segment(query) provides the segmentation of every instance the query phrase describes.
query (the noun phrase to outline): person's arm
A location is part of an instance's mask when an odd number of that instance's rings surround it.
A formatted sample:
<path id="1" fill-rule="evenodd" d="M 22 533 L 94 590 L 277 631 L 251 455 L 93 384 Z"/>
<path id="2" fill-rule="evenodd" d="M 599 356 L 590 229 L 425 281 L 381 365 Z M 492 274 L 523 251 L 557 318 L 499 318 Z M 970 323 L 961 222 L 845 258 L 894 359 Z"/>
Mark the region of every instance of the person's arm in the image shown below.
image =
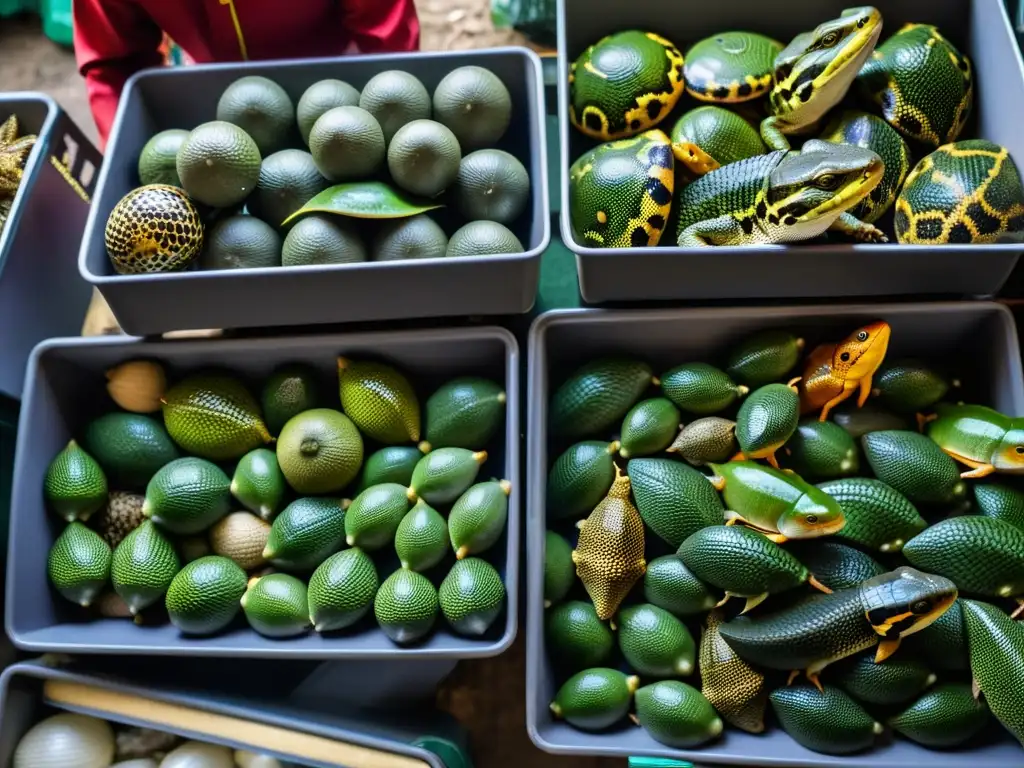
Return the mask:
<path id="1" fill-rule="evenodd" d="M 100 147 L 105 146 L 124 84 L 136 71 L 162 64 L 160 49 L 163 35 L 160 28 L 139 5 L 131 0 L 73 0 L 75 52 L 80 71 L 85 79 L 91 109 L 100 134 Z"/>
<path id="2" fill-rule="evenodd" d="M 413 51 L 419 49 L 419 24 L 413 0 L 341 0 L 344 26 L 361 53 L 375 53 Z"/>

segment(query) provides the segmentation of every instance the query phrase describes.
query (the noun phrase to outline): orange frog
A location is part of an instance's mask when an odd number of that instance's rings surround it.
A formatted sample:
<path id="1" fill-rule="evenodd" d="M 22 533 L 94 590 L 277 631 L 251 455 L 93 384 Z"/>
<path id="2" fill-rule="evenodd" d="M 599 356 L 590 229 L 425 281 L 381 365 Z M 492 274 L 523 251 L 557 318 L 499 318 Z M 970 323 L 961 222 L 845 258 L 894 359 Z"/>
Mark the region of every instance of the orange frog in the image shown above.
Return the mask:
<path id="1" fill-rule="evenodd" d="M 871 391 L 872 377 L 881 365 L 886 353 L 891 331 L 890 326 L 885 321 L 877 321 L 859 329 L 838 344 L 821 344 L 813 350 L 807 360 L 800 388 L 801 413 L 806 414 L 821 409 L 819 421 L 825 421 L 832 409 L 859 390 L 858 407 L 863 406 Z"/>

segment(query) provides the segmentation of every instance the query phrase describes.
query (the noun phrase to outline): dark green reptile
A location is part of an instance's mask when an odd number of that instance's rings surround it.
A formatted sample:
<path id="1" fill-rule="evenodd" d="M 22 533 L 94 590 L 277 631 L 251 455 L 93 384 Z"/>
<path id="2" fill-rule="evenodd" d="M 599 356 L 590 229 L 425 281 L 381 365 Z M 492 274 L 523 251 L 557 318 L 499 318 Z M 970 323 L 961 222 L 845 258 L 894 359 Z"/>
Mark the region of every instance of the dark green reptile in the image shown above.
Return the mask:
<path id="1" fill-rule="evenodd" d="M 854 146 L 809 139 L 800 151 L 775 151 L 733 163 L 710 172 L 682 190 L 678 198 L 679 221 L 677 233 L 678 245 L 685 247 L 728 245 L 774 244 L 812 239 L 828 230 L 838 231 L 863 241 L 884 243 L 886 236 L 876 226 L 859 221 L 847 211 L 865 199 L 881 180 L 884 170 L 882 159 L 874 152 Z"/>
<path id="2" fill-rule="evenodd" d="M 877 645 L 876 662 L 882 662 L 897 650 L 902 638 L 926 627 L 944 613 L 958 596 L 956 586 L 947 578 L 923 573 L 907 566 L 867 580 L 855 588 L 814 596 L 781 611 L 756 618 L 741 616 L 719 627 L 722 638 L 746 661 L 762 667 L 791 671 L 793 678 L 801 669 L 819 689 L 818 674 L 831 663 Z"/>

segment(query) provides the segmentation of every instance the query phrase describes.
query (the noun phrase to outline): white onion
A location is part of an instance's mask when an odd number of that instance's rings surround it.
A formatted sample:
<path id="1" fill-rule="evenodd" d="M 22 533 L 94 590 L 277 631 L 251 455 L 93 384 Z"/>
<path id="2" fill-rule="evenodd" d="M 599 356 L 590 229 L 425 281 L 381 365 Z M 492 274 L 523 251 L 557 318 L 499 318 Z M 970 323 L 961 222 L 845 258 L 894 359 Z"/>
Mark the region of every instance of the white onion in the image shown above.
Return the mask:
<path id="1" fill-rule="evenodd" d="M 235 768 L 231 751 L 228 747 L 193 741 L 189 741 L 167 754 L 158 768 Z"/>
<path id="2" fill-rule="evenodd" d="M 115 756 L 115 741 L 113 732 L 109 724 L 102 720 L 77 714 L 63 713 L 48 718 L 37 724 L 24 735 L 17 746 L 13 760 L 13 768 L 109 768 Z"/>
<path id="3" fill-rule="evenodd" d="M 134 759 L 114 764 L 111 768 L 158 768 L 158 764 L 154 759 L 148 758 L 142 758 L 138 759 Z"/>
<path id="4" fill-rule="evenodd" d="M 243 751 L 235 751 L 234 758 L 238 768 L 283 768 L 282 763 L 272 756 Z"/>

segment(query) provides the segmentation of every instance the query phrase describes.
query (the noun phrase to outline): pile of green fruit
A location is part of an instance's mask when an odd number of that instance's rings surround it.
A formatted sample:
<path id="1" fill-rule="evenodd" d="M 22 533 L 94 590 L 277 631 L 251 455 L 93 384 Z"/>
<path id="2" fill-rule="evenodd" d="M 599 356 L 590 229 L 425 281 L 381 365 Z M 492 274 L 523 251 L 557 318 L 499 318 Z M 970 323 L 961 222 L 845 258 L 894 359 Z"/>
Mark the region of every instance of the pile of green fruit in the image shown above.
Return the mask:
<path id="1" fill-rule="evenodd" d="M 757 245 L 807 241 L 828 233 L 864 242 L 887 242 L 893 233 L 901 244 L 1017 243 L 1024 239 L 1024 184 L 1007 148 L 979 138 L 961 138 L 972 109 L 975 85 L 971 62 L 933 24 L 906 24 L 880 44 L 883 16 L 875 7 L 852 7 L 783 43 L 750 31 L 725 31 L 696 42 L 684 54 L 670 40 L 652 31 L 626 30 L 605 37 L 584 50 L 569 67 L 569 119 L 580 132 L 603 143 L 581 154 L 569 170 L 570 222 L 577 243 L 594 249 L 657 246 L 667 228 L 676 231 L 672 243 L 681 247 Z M 789 141 L 802 136 L 799 151 Z M 672 125 L 670 135 L 655 126 Z"/>
<path id="2" fill-rule="evenodd" d="M 438 387 L 422 407 L 425 441 L 421 443 L 421 405 L 415 388 L 403 372 L 381 361 L 338 359 L 337 395 L 325 398 L 319 372 L 305 365 L 282 366 L 265 381 L 258 400 L 239 377 L 220 371 L 191 372 L 169 387 L 163 368 L 154 361 L 128 360 L 107 373 L 109 396 L 121 408 L 97 417 L 52 460 L 43 486 L 48 507 L 67 523 L 48 554 L 48 579 L 64 598 L 106 617 L 131 616 L 139 623 L 160 623 L 165 615 L 184 635 L 211 635 L 233 627 L 240 609 L 251 627 L 270 639 L 367 626 L 360 621 L 372 610 L 382 631 L 396 643 L 413 643 L 430 635 L 440 611 L 453 631 L 473 638 L 487 633 L 505 604 L 502 576 L 488 560 L 506 530 L 509 480 L 480 481 L 487 447 L 504 435 L 505 393 L 498 384 L 480 377 L 457 377 Z"/>
<path id="3" fill-rule="evenodd" d="M 525 249 L 512 230 L 527 211 L 530 198 L 530 177 L 519 159 L 496 146 L 504 138 L 512 117 L 512 99 L 504 83 L 490 69 L 463 65 L 444 77 L 431 95 L 416 76 L 400 70 L 381 71 L 359 89 L 333 78 L 312 84 L 295 104 L 278 83 L 261 76 L 246 76 L 229 85 L 220 98 L 214 120 L 189 130 L 161 130 L 144 146 L 138 160 L 139 187 L 126 194 L 109 215 L 105 233 L 106 250 L 117 273 L 173 272 L 190 268 L 219 269 L 314 265 L 519 253 Z M 448 205 L 457 213 L 437 221 L 428 214 Z"/>
<path id="4" fill-rule="evenodd" d="M 27 135 L 19 136 L 19 127 L 17 115 L 10 115 L 0 126 L 0 234 L 5 226 L 23 177 L 23 172 L 29 155 L 37 139 L 36 135 Z"/>
<path id="5" fill-rule="evenodd" d="M 1013 476 L 1024 474 L 1024 418 L 1012 418 L 982 405 L 958 403 L 961 383 L 927 360 L 885 360 L 892 329 L 879 320 L 806 352 L 804 339 L 777 327 L 739 340 L 715 363 L 685 362 L 659 375 L 644 361 L 626 356 L 597 359 L 572 372 L 553 393 L 547 414 L 553 459 L 547 480 L 544 574 L 546 653 L 560 687 L 550 707 L 555 716 L 582 730 L 601 731 L 621 725 L 628 714 L 660 743 L 685 750 L 719 737 L 726 724 L 753 733 L 763 733 L 769 700 L 781 728 L 808 750 L 844 755 L 870 749 L 887 726 L 901 736 L 934 750 L 968 744 L 995 718 L 1024 744 L 1024 624 L 1013 619 L 1024 607 L 1024 486 Z"/>

